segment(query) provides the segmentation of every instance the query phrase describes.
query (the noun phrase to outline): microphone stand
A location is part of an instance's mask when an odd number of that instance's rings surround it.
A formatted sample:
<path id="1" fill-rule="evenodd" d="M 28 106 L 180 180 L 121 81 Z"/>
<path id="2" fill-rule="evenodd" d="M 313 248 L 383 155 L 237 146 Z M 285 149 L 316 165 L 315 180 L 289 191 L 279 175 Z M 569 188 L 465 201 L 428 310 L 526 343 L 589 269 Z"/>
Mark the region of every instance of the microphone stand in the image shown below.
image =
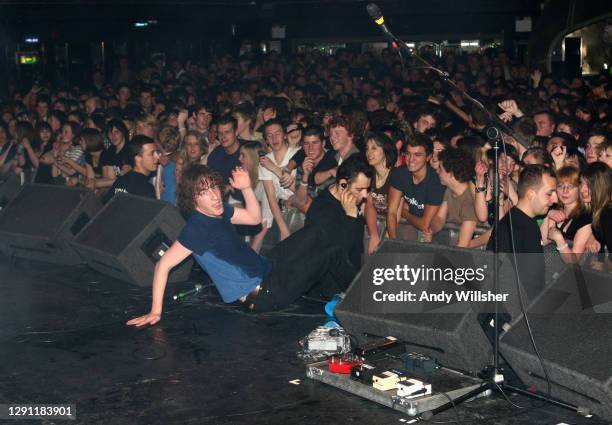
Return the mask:
<path id="1" fill-rule="evenodd" d="M 430 70 L 436 73 L 446 85 L 457 91 L 469 102 L 486 115 L 487 121 L 485 133 L 490 142 L 494 151 L 493 176 L 494 215 L 496 226 L 499 221 L 499 215 L 500 203 L 499 199 L 500 187 L 498 163 L 500 154 L 500 146 L 505 150 L 505 144 L 502 133 L 506 133 L 526 148 L 530 147 L 522 139 L 498 117 L 492 113 L 479 101 L 460 88 L 451 78 L 449 74 L 435 67 L 413 50 L 408 48 L 404 42 L 392 34 L 385 26 L 383 32 L 389 41 L 390 45 L 395 49 L 403 60 L 402 52 L 417 60 L 423 65 L 420 69 Z M 499 364 L 500 356 L 499 345 L 500 335 L 498 322 L 499 318 L 499 301 L 495 301 L 493 317 L 494 340 L 493 365 L 485 368 L 480 374 L 484 376 L 485 384 L 453 400 L 427 412 L 425 419 L 471 399 L 488 391 L 499 391 L 504 395 L 504 390 L 520 394 L 580 413 L 582 413 L 582 408 L 551 398 L 549 394 L 544 395 L 508 385 L 505 381 L 502 369 Z M 499 294 L 499 266 L 498 237 L 496 232 L 494 239 L 494 293 Z M 518 287 L 518 296 L 522 296 Z"/>

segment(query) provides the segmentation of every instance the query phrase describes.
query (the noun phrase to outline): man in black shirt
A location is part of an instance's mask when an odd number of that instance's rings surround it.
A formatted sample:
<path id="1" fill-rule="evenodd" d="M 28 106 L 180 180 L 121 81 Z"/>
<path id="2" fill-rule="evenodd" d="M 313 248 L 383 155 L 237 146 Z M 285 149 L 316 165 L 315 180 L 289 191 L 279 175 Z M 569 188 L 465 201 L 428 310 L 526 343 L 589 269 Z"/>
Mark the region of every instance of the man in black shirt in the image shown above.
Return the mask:
<path id="1" fill-rule="evenodd" d="M 349 260 L 354 269 L 355 274 L 361 266 L 361 258 L 364 249 L 363 242 L 363 237 L 365 221 L 363 214 L 363 207 L 368 194 L 373 173 L 371 167 L 358 156 L 348 159 L 341 164 L 336 175 L 336 183 L 331 186 L 314 199 L 306 215 L 305 227 L 314 226 L 321 227 L 329 244 L 338 246 L 346 252 Z M 347 288 L 338 288 L 342 290 Z"/>
<path id="2" fill-rule="evenodd" d="M 497 236 L 497 252 L 504 253 L 529 254 L 517 257 L 519 274 L 522 283 L 528 294 L 534 296 L 543 288 L 545 279 L 544 272 L 544 261 L 543 256 L 536 256 L 532 254 L 543 254 L 542 237 L 541 232 L 535 217 L 545 215 L 553 204 L 557 202 L 556 187 L 556 178 L 553 170 L 540 164 L 526 166 L 520 175 L 518 189 L 519 199 L 517 205 L 510 210 L 499 222 L 494 228 L 487 245 L 487 250 L 494 251 Z M 512 221 L 512 230 L 510 226 L 510 217 Z M 502 282 L 503 285 L 509 282 Z"/>
<path id="3" fill-rule="evenodd" d="M 158 169 L 159 156 L 154 140 L 144 135 L 136 135 L 125 147 L 129 151 L 132 158 L 134 167 L 133 170 L 115 180 L 112 186 L 102 199 L 105 204 L 117 193 L 128 193 L 156 199 L 155 189 L 149 181 L 149 176 Z"/>

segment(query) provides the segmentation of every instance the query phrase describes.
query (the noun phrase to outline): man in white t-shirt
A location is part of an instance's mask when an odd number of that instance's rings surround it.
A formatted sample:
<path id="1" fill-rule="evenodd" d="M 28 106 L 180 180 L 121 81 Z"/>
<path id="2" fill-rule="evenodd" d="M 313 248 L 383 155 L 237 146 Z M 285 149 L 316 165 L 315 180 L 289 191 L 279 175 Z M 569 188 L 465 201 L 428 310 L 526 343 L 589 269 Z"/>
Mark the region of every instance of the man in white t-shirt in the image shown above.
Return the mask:
<path id="1" fill-rule="evenodd" d="M 289 227 L 285 221 L 279 204 L 279 200 L 287 201 L 294 193 L 290 190 L 281 186 L 280 178 L 293 155 L 301 148 L 299 147 L 289 147 L 287 143 L 284 127 L 280 121 L 273 119 L 265 122 L 263 132 L 265 140 L 271 151 L 265 156 L 260 158 L 259 178 L 263 183 L 267 199 L 275 221 L 276 221 L 280 232 L 280 240 L 283 240 L 290 235 Z M 290 174 L 295 175 L 295 169 Z"/>

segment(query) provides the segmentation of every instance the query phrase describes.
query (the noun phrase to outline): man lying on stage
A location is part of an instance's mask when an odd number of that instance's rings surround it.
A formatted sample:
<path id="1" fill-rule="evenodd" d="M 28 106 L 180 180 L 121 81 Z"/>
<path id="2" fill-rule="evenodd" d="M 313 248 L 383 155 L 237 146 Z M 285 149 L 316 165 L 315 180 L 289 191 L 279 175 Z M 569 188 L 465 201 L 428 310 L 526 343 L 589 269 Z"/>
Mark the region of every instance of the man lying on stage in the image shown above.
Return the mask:
<path id="1" fill-rule="evenodd" d="M 204 165 L 193 165 L 183 174 L 178 191 L 178 203 L 181 209 L 191 210 L 192 214 L 178 238 L 158 262 L 155 267 L 152 289 L 152 306 L 149 314 L 127 321 L 128 325 L 140 326 L 157 323 L 161 318 L 164 292 L 170 270 L 191 254 L 207 272 L 226 303 L 239 301 L 258 312 L 282 309 L 297 299 L 318 282 L 335 287 L 346 287 L 357 272 L 357 267 L 350 260 L 346 249 L 331 240 L 326 232 L 325 223 L 308 225 L 274 247 L 267 258 L 260 256 L 238 237 L 233 228 L 233 224 L 256 224 L 261 221 L 260 206 L 252 189 L 248 172 L 239 167 L 233 173 L 230 182 L 233 188 L 242 191 L 246 208 L 234 207 L 223 202 L 220 190 L 220 176 Z M 336 200 L 342 207 L 339 211 L 340 219 L 349 225 L 358 218 L 358 207 L 362 202 L 370 183 L 371 172 L 355 162 L 347 161 L 339 170 L 334 191 Z"/>

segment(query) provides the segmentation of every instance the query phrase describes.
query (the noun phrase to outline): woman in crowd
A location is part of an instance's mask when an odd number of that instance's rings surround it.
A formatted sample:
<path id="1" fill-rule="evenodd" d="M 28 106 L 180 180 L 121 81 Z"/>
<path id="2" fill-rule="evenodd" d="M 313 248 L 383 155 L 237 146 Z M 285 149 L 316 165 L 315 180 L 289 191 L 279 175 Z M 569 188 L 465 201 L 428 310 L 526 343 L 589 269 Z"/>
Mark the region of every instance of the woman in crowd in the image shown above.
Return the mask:
<path id="1" fill-rule="evenodd" d="M 183 143 L 175 160 L 176 166 L 175 177 L 176 185 L 178 185 L 184 169 L 191 164 L 198 163 L 206 165 L 209 152 L 212 151 L 206 143 L 203 135 L 199 131 L 191 130 L 186 133 Z"/>
<path id="2" fill-rule="evenodd" d="M 580 197 L 580 170 L 574 167 L 568 166 L 560 169 L 557 173 L 557 183 L 556 190 L 559 208 L 549 210 L 541 225 L 541 231 L 544 236 L 543 241 L 545 245 L 553 241 L 557 243 L 557 248 L 567 246 L 560 250 L 563 260 L 569 263 L 579 262 L 589 241 L 592 237 L 591 223 L 592 217 Z"/>
<path id="3" fill-rule="evenodd" d="M 237 122 L 237 126 L 238 138 L 244 141 L 262 141 L 262 135 L 254 130 L 256 118 L 256 112 L 254 107 L 250 103 L 246 102 L 235 106 L 232 113 Z"/>
<path id="4" fill-rule="evenodd" d="M 79 139 L 79 146 L 83 154 L 83 161 L 75 161 L 72 157 L 65 155 L 62 159 L 63 163 L 75 170 L 78 174 L 79 182 L 95 191 L 94 182 L 96 177 L 100 177 L 102 172 L 102 168 L 100 164 L 100 159 L 104 149 L 103 144 L 103 136 L 101 132 L 95 129 L 90 128 L 86 128 L 81 131 Z"/>
<path id="5" fill-rule="evenodd" d="M 607 257 L 602 255 L 599 261 L 592 263 L 592 266 L 600 270 L 612 271 L 612 170 L 605 164 L 601 162 L 596 162 L 588 165 L 582 177 L 581 181 L 580 192 L 584 202 L 589 202 L 592 216 L 592 230 L 595 237 L 600 246 L 600 253 L 602 254 L 607 251 Z"/>
<path id="6" fill-rule="evenodd" d="M 178 155 L 178 149 L 180 142 L 180 132 L 175 128 L 168 126 L 161 128 L 158 135 L 161 151 L 160 162 L 157 175 L 156 184 L 156 190 L 158 198 L 173 205 L 176 205 L 176 162 Z"/>
<path id="7" fill-rule="evenodd" d="M 381 239 L 384 235 L 387 212 L 387 196 L 389 185 L 389 176 L 390 172 L 397 160 L 397 152 L 393 143 L 385 134 L 373 132 L 367 135 L 366 150 L 366 158 L 368 163 L 375 171 L 371 184 L 371 191 L 367 199 L 364 213 L 369 236 L 369 240 L 367 249 L 369 255 L 373 252 L 379 244 Z"/>
<path id="8" fill-rule="evenodd" d="M 268 203 L 263 185 L 259 178 L 259 158 L 267 154 L 266 149 L 261 142 L 254 141 L 250 141 L 241 146 L 239 159 L 242 166 L 249 173 L 252 186 L 254 190 L 256 197 L 260 204 L 262 214 L 261 231 L 254 235 L 250 243 L 251 248 L 258 253 L 260 252 L 264 238 L 273 222 L 273 216 Z"/>
<path id="9" fill-rule="evenodd" d="M 475 169 L 476 173 L 475 182 L 475 209 L 479 222 L 486 222 L 490 225 L 494 225 L 494 199 L 493 176 L 493 155 L 494 151 L 491 149 L 487 152 L 488 166 L 482 161 L 477 162 Z M 499 220 L 503 217 L 510 208 L 518 203 L 517 183 L 512 177 L 518 161 L 515 150 L 510 146 L 506 146 L 506 153 L 501 153 L 498 157 L 499 187 Z"/>
<path id="10" fill-rule="evenodd" d="M 116 119 L 111 119 L 107 124 L 106 131 L 107 137 L 111 145 L 103 153 L 100 159 L 102 170 L 102 177 L 95 180 L 94 185 L 95 189 L 102 189 L 111 187 L 117 177 L 124 175 L 132 169 L 132 161 L 126 145 L 129 141 L 129 133 L 128 129 L 122 120 Z"/>
<path id="11" fill-rule="evenodd" d="M 17 147 L 15 139 L 12 138 L 9 131 L 8 126 L 3 123 L 0 126 L 0 181 L 8 178 L 12 169 L 14 164 L 13 161 L 17 153 Z"/>
<path id="12" fill-rule="evenodd" d="M 73 186 L 77 184 L 79 175 L 78 171 L 71 165 L 76 165 L 83 168 L 85 164 L 85 159 L 84 152 L 78 142 L 81 130 L 78 124 L 71 122 L 67 122 L 63 125 L 60 139 L 59 150 L 54 152 L 54 162 L 52 166 L 52 176 L 56 183 Z"/>

